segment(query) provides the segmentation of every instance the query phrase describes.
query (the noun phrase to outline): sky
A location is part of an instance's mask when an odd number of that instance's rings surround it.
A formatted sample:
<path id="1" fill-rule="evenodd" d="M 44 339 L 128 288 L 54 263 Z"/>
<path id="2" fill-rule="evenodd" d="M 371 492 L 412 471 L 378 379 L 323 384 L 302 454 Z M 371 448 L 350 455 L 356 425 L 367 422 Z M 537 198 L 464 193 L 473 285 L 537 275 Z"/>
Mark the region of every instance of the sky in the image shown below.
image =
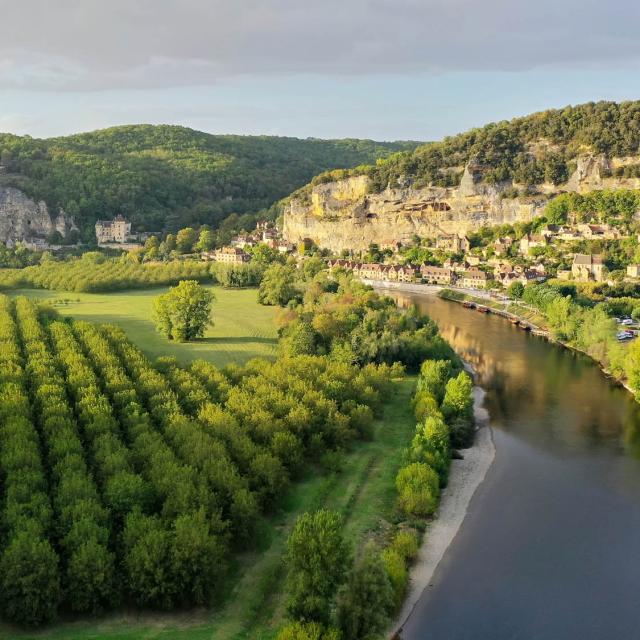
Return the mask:
<path id="1" fill-rule="evenodd" d="M 178 124 L 213 133 L 284 135 L 301 137 L 433 140 L 493 121 L 594 100 L 640 99 L 640 2 L 629 0 L 313 0 L 0 0 L 0 131 L 46 137 L 130 123 Z"/>

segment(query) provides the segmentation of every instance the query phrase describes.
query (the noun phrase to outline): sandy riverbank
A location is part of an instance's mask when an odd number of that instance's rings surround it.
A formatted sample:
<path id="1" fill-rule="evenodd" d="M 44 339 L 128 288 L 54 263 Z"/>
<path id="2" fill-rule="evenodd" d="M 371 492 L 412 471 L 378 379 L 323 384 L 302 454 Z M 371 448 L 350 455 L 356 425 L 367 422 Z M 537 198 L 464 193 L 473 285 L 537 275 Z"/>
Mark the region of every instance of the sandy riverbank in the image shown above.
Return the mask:
<path id="1" fill-rule="evenodd" d="M 495 457 L 495 449 L 488 414 L 483 405 L 485 392 L 480 388 L 474 387 L 474 409 L 478 430 L 473 447 L 464 451 L 464 460 L 452 460 L 448 486 L 443 491 L 439 508 L 435 518 L 428 527 L 416 562 L 412 568 L 408 595 L 393 628 L 394 633 L 401 631 L 402 626 L 410 616 L 422 593 L 427 588 L 438 565 L 457 533 L 465 517 L 470 502 L 476 490 L 483 480 Z"/>

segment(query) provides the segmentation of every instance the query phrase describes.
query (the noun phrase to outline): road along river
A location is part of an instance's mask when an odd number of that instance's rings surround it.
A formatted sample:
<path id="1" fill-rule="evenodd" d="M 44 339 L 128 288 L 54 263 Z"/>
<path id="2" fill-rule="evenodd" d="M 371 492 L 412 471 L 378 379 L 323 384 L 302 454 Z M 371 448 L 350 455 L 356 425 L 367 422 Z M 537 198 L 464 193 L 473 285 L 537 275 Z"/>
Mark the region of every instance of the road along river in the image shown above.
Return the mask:
<path id="1" fill-rule="evenodd" d="M 486 390 L 484 403 L 489 413 L 496 458 L 471 500 L 466 517 L 401 631 L 403 640 L 555 640 L 563 639 L 600 640 L 640 639 L 640 407 L 624 389 L 614 386 L 589 359 L 526 333 L 502 319 L 473 311 L 430 295 L 387 291 L 402 307 L 414 302 L 437 322 L 444 337 L 476 371 L 478 384 Z"/>

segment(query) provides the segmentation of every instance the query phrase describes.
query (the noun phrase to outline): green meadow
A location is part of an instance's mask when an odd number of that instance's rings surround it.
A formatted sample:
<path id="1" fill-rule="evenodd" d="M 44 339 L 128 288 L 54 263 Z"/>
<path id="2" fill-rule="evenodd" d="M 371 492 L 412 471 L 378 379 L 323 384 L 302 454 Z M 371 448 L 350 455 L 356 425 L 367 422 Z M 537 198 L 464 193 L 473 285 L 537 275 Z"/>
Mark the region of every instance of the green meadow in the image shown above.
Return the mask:
<path id="1" fill-rule="evenodd" d="M 149 357 L 172 356 L 184 363 L 200 358 L 208 360 L 221 367 L 232 362 L 243 363 L 254 357 L 273 357 L 276 353 L 277 333 L 274 321 L 276 312 L 274 308 L 260 305 L 257 301 L 257 291 L 253 289 L 240 290 L 211 287 L 216 296 L 213 311 L 214 325 L 208 329 L 204 338 L 196 342 L 185 344 L 170 342 L 156 332 L 152 319 L 152 307 L 154 298 L 167 291 L 167 286 L 145 290 L 105 293 L 100 294 L 65 292 L 35 289 L 20 289 L 6 292 L 10 295 L 23 295 L 49 304 L 62 315 L 95 322 L 116 324 L 122 327 L 130 339 L 142 349 Z"/>

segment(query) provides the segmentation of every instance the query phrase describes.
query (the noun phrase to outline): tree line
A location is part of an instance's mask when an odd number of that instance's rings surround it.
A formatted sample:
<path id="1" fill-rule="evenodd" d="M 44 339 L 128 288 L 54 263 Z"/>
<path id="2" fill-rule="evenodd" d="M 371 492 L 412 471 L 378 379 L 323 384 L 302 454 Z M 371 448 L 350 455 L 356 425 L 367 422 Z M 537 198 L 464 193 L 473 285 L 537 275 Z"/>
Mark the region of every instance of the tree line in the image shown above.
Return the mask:
<path id="1" fill-rule="evenodd" d="M 513 180 L 517 183 L 527 186 L 548 182 L 557 185 L 565 183 L 576 166 L 575 158 L 586 149 L 611 156 L 635 156 L 640 148 L 640 101 L 611 102 L 602 101 L 544 111 L 508 121 L 497 122 L 409 150 L 400 151 L 372 165 L 346 170 L 341 176 L 366 174 L 371 178 L 371 190 L 378 192 L 386 188 L 412 183 L 417 187 L 432 185 L 447 187 L 458 186 L 463 171 L 455 169 L 473 161 L 483 167 L 484 179 L 491 183 Z M 617 172 L 617 174 L 634 176 L 637 171 L 637 165 Z M 308 197 L 311 185 L 307 185 L 296 194 L 303 198 Z M 542 150 L 531 151 L 541 141 L 547 143 Z M 324 176 L 316 176 L 315 183 L 324 182 Z"/>
<path id="2" fill-rule="evenodd" d="M 345 538 L 343 518 L 337 513 L 321 510 L 300 516 L 288 538 L 287 549 L 288 576 L 287 581 L 289 623 L 280 630 L 277 640 L 364 640 L 381 636 L 392 618 L 402 606 L 408 585 L 410 563 L 417 557 L 419 542 L 418 529 L 422 521 L 433 514 L 439 502 L 440 490 L 447 482 L 452 452 L 456 448 L 467 447 L 472 443 L 474 431 L 472 384 L 470 377 L 462 370 L 459 358 L 444 360 L 427 360 L 422 363 L 413 400 L 413 406 L 417 423 L 413 439 L 406 453 L 406 463 L 398 472 L 396 479 L 398 524 L 382 545 L 369 542 L 355 553 Z"/>

